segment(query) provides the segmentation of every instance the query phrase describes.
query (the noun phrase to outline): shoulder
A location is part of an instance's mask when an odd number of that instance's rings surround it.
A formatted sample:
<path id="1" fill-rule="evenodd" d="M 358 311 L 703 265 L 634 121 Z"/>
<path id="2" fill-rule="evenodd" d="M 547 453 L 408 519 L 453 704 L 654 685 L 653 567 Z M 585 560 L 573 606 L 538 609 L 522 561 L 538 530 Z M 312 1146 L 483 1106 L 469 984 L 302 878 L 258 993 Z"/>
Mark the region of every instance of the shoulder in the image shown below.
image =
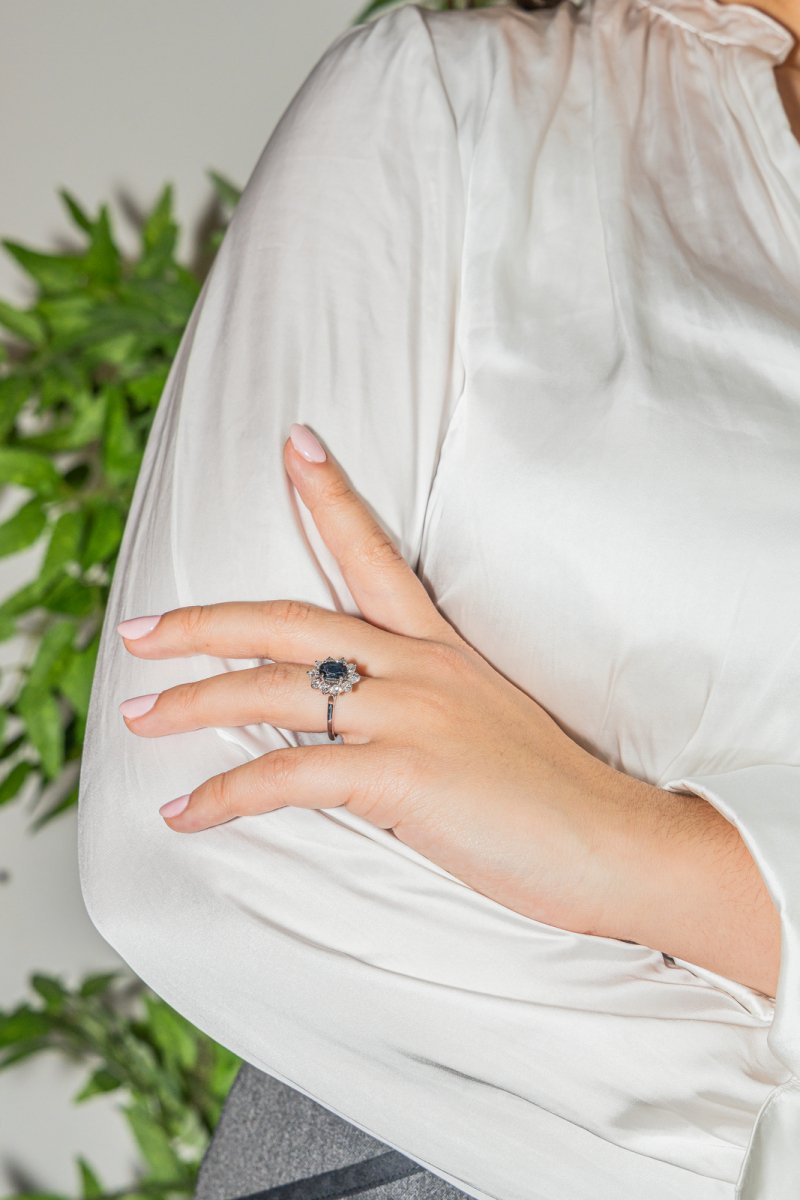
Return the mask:
<path id="1" fill-rule="evenodd" d="M 399 4 L 364 23 L 344 30 L 329 46 L 306 79 L 296 99 L 330 111 L 331 119 L 354 117 L 357 110 L 368 114 L 371 130 L 379 135 L 381 126 L 407 127 L 408 133 L 421 132 L 445 113 L 458 137 L 463 163 L 469 163 L 487 112 L 494 100 L 502 108 L 524 103 L 524 91 L 533 82 L 538 92 L 559 92 L 566 64 L 589 54 L 591 40 L 587 35 L 595 0 L 562 0 L 549 7 L 527 11 L 510 4 L 466 10 L 435 11 L 413 3 Z M 523 82 L 522 94 L 517 91 L 517 82 Z"/>
<path id="2" fill-rule="evenodd" d="M 412 178 L 423 192 L 447 170 L 456 175 L 465 193 L 481 139 L 503 143 L 503 128 L 522 125 L 528 147 L 535 146 L 560 106 L 566 121 L 583 106 L 561 102 L 566 91 L 592 74 L 581 67 L 590 39 L 585 32 L 596 0 L 562 0 L 553 7 L 529 11 L 505 4 L 481 9 L 437 11 L 412 3 L 398 4 L 368 21 L 342 30 L 317 60 L 288 104 L 257 162 L 240 203 L 239 224 L 248 206 L 261 203 L 256 194 L 269 173 L 271 187 L 279 175 L 288 185 L 323 188 L 327 180 L 344 173 L 356 179 L 366 163 L 385 175 L 385 188 L 413 191 Z M 578 58 L 579 70 L 570 69 Z"/>

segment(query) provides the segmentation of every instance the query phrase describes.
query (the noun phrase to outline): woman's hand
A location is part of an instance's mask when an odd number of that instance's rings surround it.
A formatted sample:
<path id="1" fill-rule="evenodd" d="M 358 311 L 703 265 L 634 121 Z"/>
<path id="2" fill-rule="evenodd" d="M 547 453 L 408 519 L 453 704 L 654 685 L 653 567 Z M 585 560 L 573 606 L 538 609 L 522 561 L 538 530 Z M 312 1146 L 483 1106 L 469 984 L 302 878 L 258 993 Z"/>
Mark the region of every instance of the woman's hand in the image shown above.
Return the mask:
<path id="1" fill-rule="evenodd" d="M 433 604 L 423 585 L 332 460 L 307 461 L 288 439 L 283 450 L 286 470 L 338 563 L 362 618 L 291 599 L 184 607 L 165 612 L 151 631 L 124 645 L 143 660 L 202 654 L 226 657 L 267 657 L 274 662 L 165 689 L 144 716 L 124 717 L 131 731 L 145 737 L 260 722 L 307 732 L 326 730 L 326 697 L 309 685 L 308 668 L 328 654 L 356 662 L 362 680 L 336 700 L 335 727 L 345 743 L 281 748 L 215 776 L 193 789 L 182 812 L 176 801 L 162 807 L 173 830 L 196 832 L 243 815 L 266 813 L 288 805 L 321 809 L 341 805 L 395 836 L 479 892 L 524 915 L 582 933 L 599 929 L 615 889 L 616 838 L 623 837 L 641 783 L 612 769 L 574 743 L 539 704 L 500 674 L 454 630 Z M 307 447 L 308 430 L 292 426 Z"/>

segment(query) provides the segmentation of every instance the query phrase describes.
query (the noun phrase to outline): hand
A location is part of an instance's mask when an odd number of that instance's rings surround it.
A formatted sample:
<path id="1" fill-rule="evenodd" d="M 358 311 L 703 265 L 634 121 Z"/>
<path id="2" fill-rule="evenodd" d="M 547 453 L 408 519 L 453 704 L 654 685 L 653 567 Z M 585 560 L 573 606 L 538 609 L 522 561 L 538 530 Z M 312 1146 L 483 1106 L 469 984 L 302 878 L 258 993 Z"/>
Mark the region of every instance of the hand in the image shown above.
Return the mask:
<path id="1" fill-rule="evenodd" d="M 311 686 L 306 671 L 326 654 L 356 662 L 362 680 L 336 700 L 335 727 L 344 742 L 276 749 L 194 787 L 182 812 L 165 818 L 176 832 L 199 831 L 243 815 L 266 813 L 288 805 L 325 809 L 341 805 L 398 838 L 476 890 L 524 915 L 582 933 L 598 927 L 615 882 L 610 847 L 629 795 L 613 786 L 622 779 L 637 785 L 575 744 L 539 704 L 500 674 L 459 635 L 435 607 L 423 585 L 333 461 L 308 462 L 287 439 L 284 449 L 285 469 L 338 563 L 362 618 L 294 600 L 219 603 L 178 608 L 164 613 L 150 633 L 124 643 L 128 651 L 145 660 L 204 654 L 226 657 L 268 657 L 274 662 L 165 689 L 145 715 L 125 718 L 129 730 L 150 738 L 208 727 L 264 722 L 299 731 L 326 731 L 326 698 Z"/>

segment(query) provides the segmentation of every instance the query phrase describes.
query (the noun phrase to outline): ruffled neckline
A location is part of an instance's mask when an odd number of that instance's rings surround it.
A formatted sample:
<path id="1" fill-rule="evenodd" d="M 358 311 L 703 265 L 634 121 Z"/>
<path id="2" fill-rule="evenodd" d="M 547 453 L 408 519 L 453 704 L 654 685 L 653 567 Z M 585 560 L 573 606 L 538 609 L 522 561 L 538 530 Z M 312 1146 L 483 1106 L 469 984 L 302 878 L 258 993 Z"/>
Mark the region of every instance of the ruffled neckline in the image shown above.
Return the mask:
<path id="1" fill-rule="evenodd" d="M 735 53 L 736 67 L 745 83 L 758 129 L 788 194 L 788 206 L 800 223 L 800 142 L 792 129 L 778 89 L 775 69 L 786 60 L 795 45 L 795 37 L 785 26 L 753 5 L 721 2 L 717 0 L 628 0 L 632 3 L 679 26 L 690 29 L 699 36 L 719 46 L 730 47 Z M 569 0 L 578 9 L 616 4 L 619 0 Z"/>
<path id="2" fill-rule="evenodd" d="M 794 35 L 777 20 L 753 5 L 734 3 L 723 3 L 718 0 L 637 0 L 641 4 L 656 10 L 661 10 L 672 19 L 691 28 L 701 35 L 724 44 L 760 48 L 777 66 L 786 60 L 795 43 Z M 570 0 L 577 9 L 583 7 L 587 0 Z"/>

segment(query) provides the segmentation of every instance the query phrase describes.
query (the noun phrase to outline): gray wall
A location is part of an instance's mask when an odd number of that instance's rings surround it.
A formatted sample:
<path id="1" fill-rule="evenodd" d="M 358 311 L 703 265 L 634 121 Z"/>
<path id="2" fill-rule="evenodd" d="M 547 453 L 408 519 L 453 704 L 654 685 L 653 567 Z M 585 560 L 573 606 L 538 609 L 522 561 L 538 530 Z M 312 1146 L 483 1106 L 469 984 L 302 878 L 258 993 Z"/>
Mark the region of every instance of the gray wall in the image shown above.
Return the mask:
<path id="1" fill-rule="evenodd" d="M 357 0 L 75 0 L 0 0 L 0 163 L 0 237 L 51 250 L 78 242 L 56 191 L 65 186 L 91 213 L 108 201 L 122 250 L 133 254 L 137 239 L 131 215 L 151 208 L 166 181 L 174 184 L 177 219 L 186 227 L 178 247 L 181 258 L 193 255 L 203 217 L 213 196 L 205 171 L 214 168 L 242 187 L 283 110 L 318 58 L 363 7 Z M 35 970 L 62 974 L 72 983 L 85 973 L 123 965 L 89 922 L 78 890 L 74 811 L 33 836 L 26 832 L 30 807 L 23 800 L 0 811 L 0 1006 L 7 1007 L 26 997 L 26 977 Z M 81 1151 L 96 1165 L 107 1188 L 128 1184 L 134 1155 L 126 1128 L 111 1098 L 96 1098 L 77 1108 L 69 1105 L 84 1073 L 45 1056 L 0 1075 L 0 1194 L 26 1188 L 79 1194 L 72 1156 Z M 0 561 L 0 598 L 35 574 L 42 547 Z M 31 300 L 24 274 L 0 247 L 0 297 L 21 305 Z M 29 659 L 31 646 L 21 639 L 0 645 L 0 704 L 13 695 L 13 663 Z M 10 514 L 28 494 L 10 487 L 0 501 L 0 521 Z"/>

